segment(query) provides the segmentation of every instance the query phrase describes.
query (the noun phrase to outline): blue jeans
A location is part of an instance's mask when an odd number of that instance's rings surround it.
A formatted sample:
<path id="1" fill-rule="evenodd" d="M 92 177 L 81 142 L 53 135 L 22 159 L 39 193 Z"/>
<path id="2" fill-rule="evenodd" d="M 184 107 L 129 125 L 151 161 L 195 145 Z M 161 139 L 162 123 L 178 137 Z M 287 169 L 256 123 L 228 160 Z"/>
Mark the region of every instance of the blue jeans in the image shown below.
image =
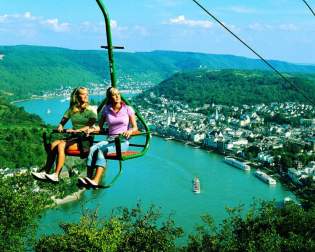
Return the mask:
<path id="1" fill-rule="evenodd" d="M 115 153 L 116 151 L 115 143 L 113 142 L 106 141 L 102 141 L 93 145 L 90 149 L 89 154 L 87 160 L 87 166 L 92 166 L 93 157 L 95 152 L 97 151 L 97 155 L 95 165 L 97 167 L 106 167 L 106 162 L 105 155 L 108 153 Z M 129 146 L 129 142 L 127 141 L 125 141 L 121 143 L 121 151 L 127 151 Z"/>

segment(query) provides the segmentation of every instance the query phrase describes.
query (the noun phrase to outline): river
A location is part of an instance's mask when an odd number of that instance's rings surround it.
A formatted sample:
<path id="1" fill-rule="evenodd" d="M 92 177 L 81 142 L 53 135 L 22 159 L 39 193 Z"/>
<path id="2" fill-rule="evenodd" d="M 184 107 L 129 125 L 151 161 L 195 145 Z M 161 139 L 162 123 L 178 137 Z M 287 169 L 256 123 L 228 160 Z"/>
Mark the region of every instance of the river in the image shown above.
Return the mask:
<path id="1" fill-rule="evenodd" d="M 58 224 L 62 222 L 76 221 L 81 217 L 82 207 L 92 209 L 98 208 L 101 216 L 107 216 L 111 213 L 112 209 L 120 206 L 133 208 L 139 201 L 145 209 L 152 204 L 159 207 L 164 217 L 171 213 L 177 225 L 182 226 L 187 234 L 192 232 L 196 224 L 201 223 L 200 216 L 206 213 L 210 214 L 218 224 L 227 214 L 224 207 L 236 207 L 243 203 L 246 210 L 251 205 L 254 199 L 258 199 L 282 201 L 284 197 L 295 197 L 278 182 L 276 186 L 269 186 L 253 176 L 253 172 L 244 172 L 224 163 L 222 156 L 199 149 L 193 148 L 174 141 L 167 141 L 158 137 L 153 137 L 150 149 L 147 154 L 143 157 L 124 162 L 122 175 L 112 188 L 105 190 L 93 190 L 85 191 L 81 199 L 46 211 L 40 221 L 38 234 L 49 234 L 60 231 Z M 37 114 L 46 122 L 56 126 L 68 105 L 68 101 L 58 98 L 43 100 L 33 100 L 23 101 L 15 104 L 24 107 L 26 111 Z M 195 176 L 199 176 L 201 185 L 201 194 L 192 193 L 192 180 Z M 118 163 L 110 161 L 109 166 L 108 178 L 113 175 Z"/>

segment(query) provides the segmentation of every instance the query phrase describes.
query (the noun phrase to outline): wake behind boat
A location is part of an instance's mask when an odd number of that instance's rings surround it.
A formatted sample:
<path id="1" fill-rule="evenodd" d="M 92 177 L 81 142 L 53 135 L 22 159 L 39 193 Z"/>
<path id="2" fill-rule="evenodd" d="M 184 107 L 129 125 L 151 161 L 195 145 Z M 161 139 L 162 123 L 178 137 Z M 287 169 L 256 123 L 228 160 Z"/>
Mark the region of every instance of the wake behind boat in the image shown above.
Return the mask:
<path id="1" fill-rule="evenodd" d="M 200 192 L 200 181 L 198 177 L 196 176 L 195 175 L 193 182 L 193 192 L 197 194 L 201 193 Z"/>

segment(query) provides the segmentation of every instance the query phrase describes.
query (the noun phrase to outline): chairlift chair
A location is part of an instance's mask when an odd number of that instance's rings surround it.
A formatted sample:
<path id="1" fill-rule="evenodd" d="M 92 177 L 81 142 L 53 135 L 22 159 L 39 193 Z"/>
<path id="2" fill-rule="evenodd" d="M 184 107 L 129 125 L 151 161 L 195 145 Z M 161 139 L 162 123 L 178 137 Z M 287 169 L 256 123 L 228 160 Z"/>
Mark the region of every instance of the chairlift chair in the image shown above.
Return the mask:
<path id="1" fill-rule="evenodd" d="M 121 97 L 123 102 L 128 105 L 133 107 L 135 111 L 135 114 L 139 128 L 142 130 L 135 133 L 131 136 L 129 147 L 129 150 L 125 151 L 121 151 L 121 142 L 124 136 L 117 136 L 115 139 L 116 153 L 109 153 L 104 157 L 108 160 L 117 160 L 119 163 L 119 169 L 117 175 L 113 178 L 111 182 L 105 185 L 100 185 L 99 188 L 107 188 L 111 187 L 121 174 L 122 170 L 122 161 L 137 158 L 143 156 L 147 151 L 149 147 L 151 137 L 150 130 L 145 121 L 136 108 L 130 104 L 130 102 L 122 95 Z M 113 49 L 125 49 L 121 46 L 112 46 L 111 32 L 110 21 L 108 13 L 106 9 L 102 0 L 96 0 L 97 3 L 104 17 L 105 21 L 105 29 L 107 42 L 107 46 L 102 46 L 100 47 L 108 50 L 108 56 L 111 84 L 112 87 L 116 87 L 117 85 L 114 62 Z M 79 134 L 74 134 L 78 139 L 78 149 L 66 149 L 64 153 L 68 156 L 72 156 L 79 157 L 83 159 L 87 157 L 89 150 L 84 148 L 83 143 L 85 141 L 89 141 L 90 147 L 92 144 L 97 142 L 94 137 L 96 133 L 89 137 L 81 133 Z M 59 132 L 57 130 L 53 130 L 50 134 L 43 132 L 43 140 L 46 152 L 50 151 L 49 150 L 49 144 L 51 141 L 52 135 Z M 101 112 L 106 103 L 106 97 L 98 107 L 97 112 Z M 142 136 L 142 143 L 134 142 L 133 140 Z M 106 135 L 106 131 L 102 130 L 98 135 Z M 66 131 L 62 132 L 66 134 Z"/>

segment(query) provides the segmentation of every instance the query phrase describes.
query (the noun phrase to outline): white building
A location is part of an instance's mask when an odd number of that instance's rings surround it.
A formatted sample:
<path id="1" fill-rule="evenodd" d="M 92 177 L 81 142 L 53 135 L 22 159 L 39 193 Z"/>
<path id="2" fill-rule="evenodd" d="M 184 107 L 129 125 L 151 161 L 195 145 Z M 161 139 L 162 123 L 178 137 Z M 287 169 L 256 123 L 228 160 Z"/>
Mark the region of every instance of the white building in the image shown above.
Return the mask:
<path id="1" fill-rule="evenodd" d="M 235 146 L 236 145 L 242 146 L 240 145 L 247 145 L 248 144 L 248 140 L 244 138 L 240 138 L 236 140 L 231 141 L 233 142 L 231 143 Z"/>
<path id="2" fill-rule="evenodd" d="M 202 141 L 204 138 L 205 140 L 205 134 L 203 133 L 198 133 L 194 135 L 193 136 L 193 142 L 198 142 L 198 143 Z"/>
<path id="3" fill-rule="evenodd" d="M 302 172 L 294 168 L 289 168 L 288 171 L 288 175 L 295 184 L 297 184 L 301 185 L 302 183 L 300 181 L 301 173 Z"/>
<path id="4" fill-rule="evenodd" d="M 274 157 L 269 154 L 264 152 L 262 152 L 258 153 L 258 156 L 257 156 L 260 161 L 266 162 L 270 164 L 274 162 Z"/>

